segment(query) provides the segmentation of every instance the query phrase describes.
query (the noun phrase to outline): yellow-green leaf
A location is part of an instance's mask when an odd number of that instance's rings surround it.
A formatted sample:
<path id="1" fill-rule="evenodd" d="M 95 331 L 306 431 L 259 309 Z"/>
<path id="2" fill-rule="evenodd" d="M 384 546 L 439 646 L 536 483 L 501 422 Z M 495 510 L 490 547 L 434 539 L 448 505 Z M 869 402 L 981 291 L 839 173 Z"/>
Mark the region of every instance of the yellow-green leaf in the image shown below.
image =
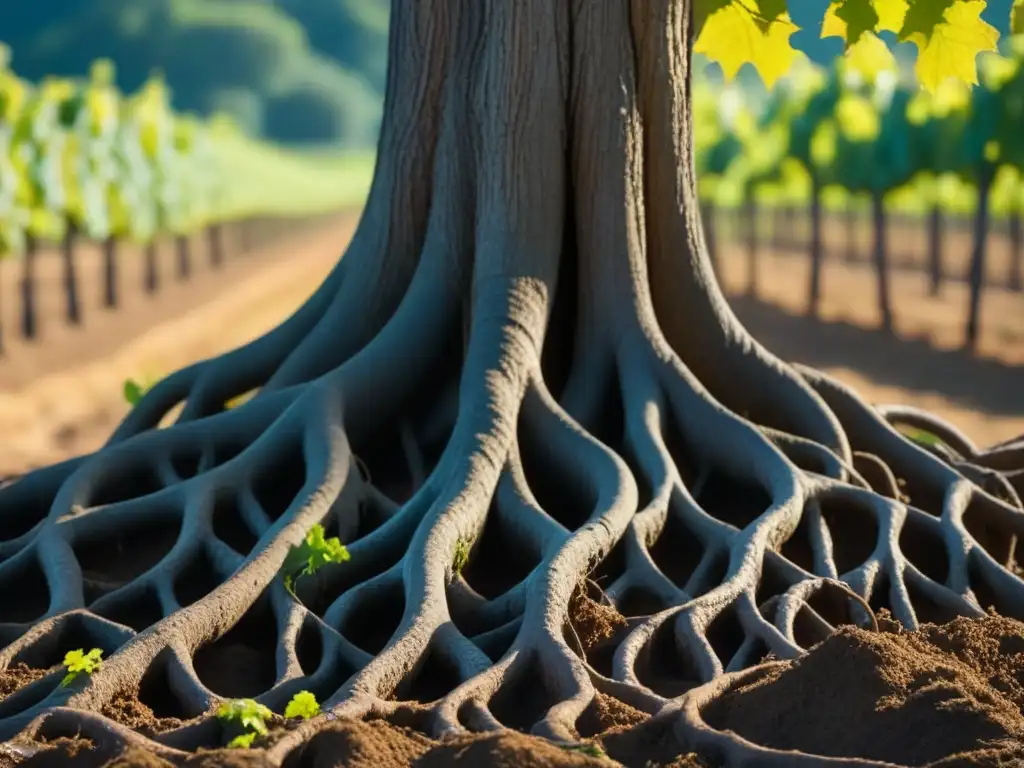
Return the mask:
<path id="1" fill-rule="evenodd" d="M 932 15 L 914 14 L 918 7 L 935 6 L 935 0 L 914 3 L 908 14 L 900 37 L 914 43 L 919 51 L 916 69 L 917 78 L 925 88 L 933 92 L 946 80 L 951 78 L 970 84 L 977 84 L 977 55 L 987 51 L 997 51 L 998 31 L 979 17 L 986 7 L 986 0 L 957 0 L 948 5 L 940 19 L 935 23 Z"/>
<path id="2" fill-rule="evenodd" d="M 734 78 L 744 63 L 749 63 L 756 69 L 767 87 L 771 87 L 790 67 L 797 55 L 788 38 L 797 30 L 786 12 L 780 15 L 773 21 L 767 23 L 755 9 L 738 0 L 733 1 L 709 14 L 694 45 L 694 52 L 703 54 L 720 65 L 726 78 L 730 80 Z"/>

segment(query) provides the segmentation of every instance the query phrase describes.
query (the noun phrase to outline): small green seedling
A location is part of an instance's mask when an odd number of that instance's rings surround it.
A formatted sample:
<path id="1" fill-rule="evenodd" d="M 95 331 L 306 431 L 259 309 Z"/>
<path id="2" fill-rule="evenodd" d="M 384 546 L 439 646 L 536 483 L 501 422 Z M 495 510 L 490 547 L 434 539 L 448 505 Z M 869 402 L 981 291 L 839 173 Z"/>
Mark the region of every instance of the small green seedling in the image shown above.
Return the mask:
<path id="1" fill-rule="evenodd" d="M 316 699 L 315 695 L 308 691 L 299 691 L 291 700 L 286 707 L 284 715 L 286 719 L 300 719 L 307 720 L 319 714 L 320 712 L 320 706 Z"/>
<path id="2" fill-rule="evenodd" d="M 567 751 L 578 753 L 598 759 L 608 759 L 608 755 L 604 751 L 599 745 L 592 743 L 583 743 L 585 744 L 564 745 L 563 748 Z"/>
<path id="3" fill-rule="evenodd" d="M 452 566 L 454 574 L 460 574 L 469 561 L 470 543 L 464 539 L 460 538 L 456 543 Z"/>
<path id="4" fill-rule="evenodd" d="M 323 525 L 317 524 L 310 529 L 301 545 L 290 550 L 282 567 L 285 585 L 288 590 L 293 592 L 294 582 L 303 576 L 312 575 L 327 563 L 341 563 L 350 559 L 349 553 L 337 537 L 326 538 Z"/>
<path id="5" fill-rule="evenodd" d="M 268 732 L 266 720 L 272 717 L 271 711 L 265 706 L 251 699 L 235 699 L 223 703 L 217 711 L 217 717 L 224 725 L 227 730 L 237 733 L 228 743 L 228 747 L 244 749 L 250 748 L 256 737 L 264 735 Z"/>
<path id="6" fill-rule="evenodd" d="M 234 737 L 228 742 L 227 747 L 230 749 L 249 749 L 252 745 L 255 739 L 259 735 L 255 732 L 251 732 Z"/>
<path id="7" fill-rule="evenodd" d="M 917 443 L 926 446 L 933 446 L 941 444 L 942 440 L 937 436 L 924 430 L 908 427 L 904 427 L 899 430 L 904 436 Z"/>
<path id="8" fill-rule="evenodd" d="M 133 409 L 145 393 L 150 390 L 151 384 L 142 384 L 132 379 L 126 379 L 124 389 L 125 398 Z"/>
<path id="9" fill-rule="evenodd" d="M 82 649 L 78 649 L 67 652 L 62 662 L 67 672 L 60 685 L 67 687 L 82 674 L 90 675 L 102 666 L 101 658 L 103 653 L 102 649 L 94 648 L 87 653 Z"/>

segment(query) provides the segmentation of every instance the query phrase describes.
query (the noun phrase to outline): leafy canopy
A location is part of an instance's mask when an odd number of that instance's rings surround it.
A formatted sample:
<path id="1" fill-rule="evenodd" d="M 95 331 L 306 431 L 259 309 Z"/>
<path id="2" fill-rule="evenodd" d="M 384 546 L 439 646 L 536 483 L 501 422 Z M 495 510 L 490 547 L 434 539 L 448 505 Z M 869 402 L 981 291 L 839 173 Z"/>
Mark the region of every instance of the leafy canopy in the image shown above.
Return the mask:
<path id="1" fill-rule="evenodd" d="M 879 36 L 883 32 L 894 33 L 899 41 L 913 43 L 918 49 L 916 74 L 923 87 L 932 93 L 949 78 L 969 84 L 978 83 L 977 57 L 980 53 L 997 51 L 999 32 L 980 17 L 987 7 L 987 0 L 830 0 L 822 19 L 821 37 L 840 37 L 844 42 L 846 56 L 859 60 L 860 68 L 875 66 L 887 69 L 893 53 Z M 790 69 L 797 54 L 789 39 L 799 29 L 788 13 L 786 0 L 694 0 L 695 51 L 718 63 L 727 79 L 733 78 L 744 63 L 752 64 L 768 88 Z M 1024 0 L 1015 0 L 1011 30 L 1024 26 L 1024 13 L 1019 12 Z"/>

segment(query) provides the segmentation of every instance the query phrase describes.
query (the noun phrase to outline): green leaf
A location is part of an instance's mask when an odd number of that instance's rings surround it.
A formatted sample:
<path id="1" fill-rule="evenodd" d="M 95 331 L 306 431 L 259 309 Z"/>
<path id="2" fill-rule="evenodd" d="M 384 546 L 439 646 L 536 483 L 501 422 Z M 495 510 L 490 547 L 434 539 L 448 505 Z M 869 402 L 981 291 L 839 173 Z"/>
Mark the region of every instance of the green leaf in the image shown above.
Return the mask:
<path id="1" fill-rule="evenodd" d="M 145 390 L 139 383 L 132 379 L 129 379 L 124 382 L 123 392 L 125 400 L 133 407 L 141 400 L 144 394 Z"/>
<path id="2" fill-rule="evenodd" d="M 290 719 L 309 719 L 320 713 L 320 707 L 314 695 L 308 691 L 300 691 L 291 700 L 288 704 L 285 710 L 284 717 Z"/>
<path id="3" fill-rule="evenodd" d="M 87 653 L 82 649 L 73 650 L 66 653 L 62 664 L 68 672 L 63 679 L 61 685 L 65 687 L 75 680 L 82 673 L 90 675 L 102 666 L 101 658 L 103 653 L 102 649 L 94 648 Z"/>
<path id="4" fill-rule="evenodd" d="M 846 38 L 848 45 L 854 45 L 864 33 L 874 31 L 880 20 L 879 14 L 870 0 L 846 0 L 843 4 L 836 9 L 836 16 L 846 23 Z"/>
<path id="5" fill-rule="evenodd" d="M 898 34 L 899 39 L 903 41 L 915 34 L 921 34 L 927 39 L 931 38 L 937 26 L 943 22 L 946 11 L 959 0 L 916 0 L 909 5 L 903 21 L 903 25 Z"/>
<path id="6" fill-rule="evenodd" d="M 227 746 L 232 749 L 249 749 L 252 745 L 255 739 L 260 734 L 254 733 L 247 733 L 237 736 L 230 740 Z"/>
<path id="7" fill-rule="evenodd" d="M 349 560 L 350 555 L 337 537 L 326 538 L 323 526 L 316 523 L 307 534 L 302 544 L 292 548 L 286 556 L 282 569 L 285 585 L 291 592 L 295 580 L 304 576 L 311 575 L 329 563 L 340 563 Z"/>

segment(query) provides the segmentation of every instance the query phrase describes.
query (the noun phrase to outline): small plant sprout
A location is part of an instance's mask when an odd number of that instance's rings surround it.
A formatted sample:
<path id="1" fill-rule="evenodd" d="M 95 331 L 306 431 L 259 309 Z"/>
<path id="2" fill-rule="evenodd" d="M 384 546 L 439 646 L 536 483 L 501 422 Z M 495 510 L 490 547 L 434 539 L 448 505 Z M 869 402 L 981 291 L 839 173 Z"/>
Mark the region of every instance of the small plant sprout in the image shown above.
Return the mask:
<path id="1" fill-rule="evenodd" d="M 123 395 L 128 404 L 134 407 L 142 398 L 145 392 L 143 385 L 133 379 L 128 379 L 124 382 L 123 389 Z"/>
<path id="2" fill-rule="evenodd" d="M 349 560 L 350 555 L 337 537 L 325 538 L 325 532 L 322 525 L 316 523 L 307 534 L 302 544 L 297 547 L 292 547 L 285 559 L 282 569 L 286 588 L 292 593 L 295 581 L 299 578 L 316 573 L 321 567 L 329 563 L 340 563 Z"/>
<path id="3" fill-rule="evenodd" d="M 268 708 L 251 699 L 236 699 L 222 703 L 217 712 L 217 717 L 230 733 L 236 733 L 228 742 L 228 747 L 245 749 L 250 748 L 256 737 L 265 735 L 268 731 L 266 721 L 273 716 Z"/>
<path id="4" fill-rule="evenodd" d="M 457 540 L 452 564 L 453 573 L 457 575 L 461 573 L 469 561 L 470 543 L 466 540 L 462 538 Z"/>
<path id="5" fill-rule="evenodd" d="M 130 378 L 126 380 L 123 385 L 123 394 L 124 398 L 130 406 L 135 407 L 143 397 L 153 386 L 157 380 L 147 377 L 140 381 Z"/>
<path id="6" fill-rule="evenodd" d="M 308 691 L 299 691 L 291 700 L 286 707 L 284 715 L 286 719 L 300 719 L 307 720 L 319 714 L 320 712 L 320 707 L 314 694 Z"/>
<path id="7" fill-rule="evenodd" d="M 98 648 L 93 648 L 87 653 L 82 649 L 78 649 L 67 652 L 62 662 L 67 672 L 60 685 L 67 687 L 82 674 L 90 675 L 102 666 L 101 658 L 104 651 Z"/>
<path id="8" fill-rule="evenodd" d="M 599 745 L 592 743 L 584 743 L 580 744 L 572 744 L 562 746 L 567 751 L 574 752 L 598 759 L 606 760 L 609 757 Z"/>

